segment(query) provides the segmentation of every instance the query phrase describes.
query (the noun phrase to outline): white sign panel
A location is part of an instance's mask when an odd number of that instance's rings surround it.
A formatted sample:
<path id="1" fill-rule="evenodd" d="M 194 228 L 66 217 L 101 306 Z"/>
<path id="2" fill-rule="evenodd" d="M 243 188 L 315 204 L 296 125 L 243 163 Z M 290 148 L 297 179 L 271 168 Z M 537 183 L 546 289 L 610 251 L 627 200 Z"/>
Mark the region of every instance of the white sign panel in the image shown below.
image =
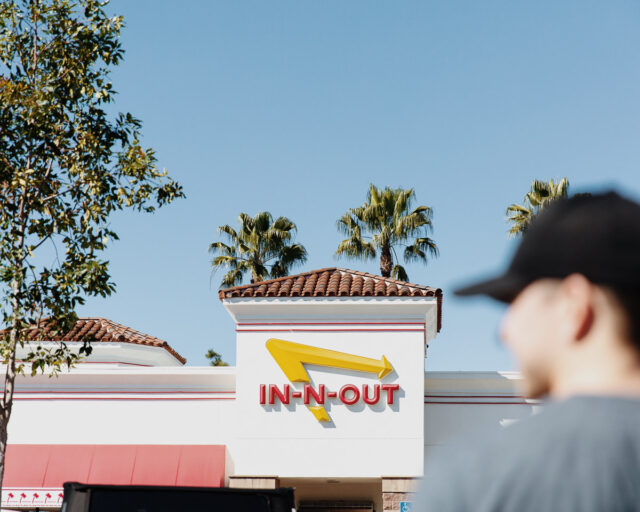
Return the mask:
<path id="1" fill-rule="evenodd" d="M 237 377 L 238 449 L 234 461 L 236 474 L 310 477 L 327 476 L 421 476 L 423 445 L 423 423 L 424 325 L 404 325 L 371 323 L 304 326 L 293 324 L 277 329 L 269 325 L 254 325 L 252 329 L 238 329 L 237 356 Z"/>

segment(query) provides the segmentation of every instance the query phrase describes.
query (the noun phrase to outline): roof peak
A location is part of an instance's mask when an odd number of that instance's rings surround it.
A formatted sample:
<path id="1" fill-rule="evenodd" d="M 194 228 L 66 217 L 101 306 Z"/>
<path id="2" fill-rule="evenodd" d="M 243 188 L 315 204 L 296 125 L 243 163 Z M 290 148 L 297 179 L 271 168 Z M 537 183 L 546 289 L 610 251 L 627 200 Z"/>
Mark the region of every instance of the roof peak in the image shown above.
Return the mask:
<path id="1" fill-rule="evenodd" d="M 70 331 L 61 335 L 50 335 L 50 341 L 79 342 L 85 341 L 99 343 L 129 343 L 163 348 L 184 365 L 187 360 L 182 356 L 165 341 L 156 337 L 146 334 L 104 317 L 78 317 L 76 323 Z M 41 328 L 33 327 L 28 330 L 29 335 L 34 337 L 41 335 L 45 341 L 48 333 L 52 333 L 47 324 L 50 319 L 43 319 Z"/>
<path id="2" fill-rule="evenodd" d="M 390 296 L 401 295 L 434 297 L 442 295 L 442 289 L 417 284 L 356 270 L 340 267 L 328 267 L 319 269 L 267 280 L 220 289 L 218 293 L 220 300 L 233 297 L 320 297 L 343 296 L 355 297 L 360 296 Z M 374 281 L 374 289 L 368 290 L 363 285 L 364 281 Z M 405 293 L 414 292 L 419 290 L 423 293 Z M 282 286 L 290 282 L 290 286 Z M 384 288 L 379 283 L 385 284 Z M 323 282 L 328 280 L 333 282 Z"/>
<path id="3" fill-rule="evenodd" d="M 337 267 L 328 267 L 255 283 L 246 284 L 219 290 L 219 300 L 238 298 L 281 298 L 304 297 L 314 298 L 333 297 L 363 297 L 367 296 L 376 297 L 432 297 L 438 300 L 438 332 L 441 324 L 441 311 L 442 289 L 410 283 L 365 272 Z"/>

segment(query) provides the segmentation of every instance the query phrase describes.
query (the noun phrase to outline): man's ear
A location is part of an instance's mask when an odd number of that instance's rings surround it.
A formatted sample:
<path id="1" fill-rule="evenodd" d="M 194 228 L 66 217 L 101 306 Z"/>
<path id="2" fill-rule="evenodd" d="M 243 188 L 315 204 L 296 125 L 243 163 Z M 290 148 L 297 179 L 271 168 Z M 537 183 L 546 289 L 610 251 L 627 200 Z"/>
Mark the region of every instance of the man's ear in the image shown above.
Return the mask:
<path id="1" fill-rule="evenodd" d="M 594 318 L 594 299 L 595 299 L 593 286 L 583 275 L 575 273 L 570 275 L 564 279 L 561 284 L 561 290 L 565 305 L 564 310 L 567 333 L 571 341 L 581 341 L 588 333 L 592 326 Z"/>

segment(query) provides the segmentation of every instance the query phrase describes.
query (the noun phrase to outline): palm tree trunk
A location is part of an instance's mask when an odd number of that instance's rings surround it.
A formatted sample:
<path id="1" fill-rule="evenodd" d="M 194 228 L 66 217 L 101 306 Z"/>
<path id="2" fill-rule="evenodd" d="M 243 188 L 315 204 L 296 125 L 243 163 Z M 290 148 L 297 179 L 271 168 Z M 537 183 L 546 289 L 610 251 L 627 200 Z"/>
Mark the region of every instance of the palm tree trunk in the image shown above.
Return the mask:
<path id="1" fill-rule="evenodd" d="M 391 248 L 388 246 L 383 246 L 381 250 L 380 261 L 380 269 L 382 277 L 390 277 L 393 265 L 393 260 L 391 252 Z"/>

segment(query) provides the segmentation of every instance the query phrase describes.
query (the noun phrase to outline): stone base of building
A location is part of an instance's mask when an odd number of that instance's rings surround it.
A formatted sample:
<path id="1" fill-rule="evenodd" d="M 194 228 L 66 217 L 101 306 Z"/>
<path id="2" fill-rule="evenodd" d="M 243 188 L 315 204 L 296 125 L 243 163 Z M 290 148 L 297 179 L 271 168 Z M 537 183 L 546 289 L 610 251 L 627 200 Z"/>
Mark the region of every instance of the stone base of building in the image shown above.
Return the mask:
<path id="1" fill-rule="evenodd" d="M 229 488 L 248 489 L 276 489 L 280 487 L 280 478 L 273 476 L 229 476 Z"/>
<path id="2" fill-rule="evenodd" d="M 382 480 L 382 487 L 383 509 L 386 512 L 401 512 L 401 506 L 403 502 L 413 502 L 415 498 L 415 494 L 418 483 L 418 480 L 413 478 L 385 477 Z"/>

